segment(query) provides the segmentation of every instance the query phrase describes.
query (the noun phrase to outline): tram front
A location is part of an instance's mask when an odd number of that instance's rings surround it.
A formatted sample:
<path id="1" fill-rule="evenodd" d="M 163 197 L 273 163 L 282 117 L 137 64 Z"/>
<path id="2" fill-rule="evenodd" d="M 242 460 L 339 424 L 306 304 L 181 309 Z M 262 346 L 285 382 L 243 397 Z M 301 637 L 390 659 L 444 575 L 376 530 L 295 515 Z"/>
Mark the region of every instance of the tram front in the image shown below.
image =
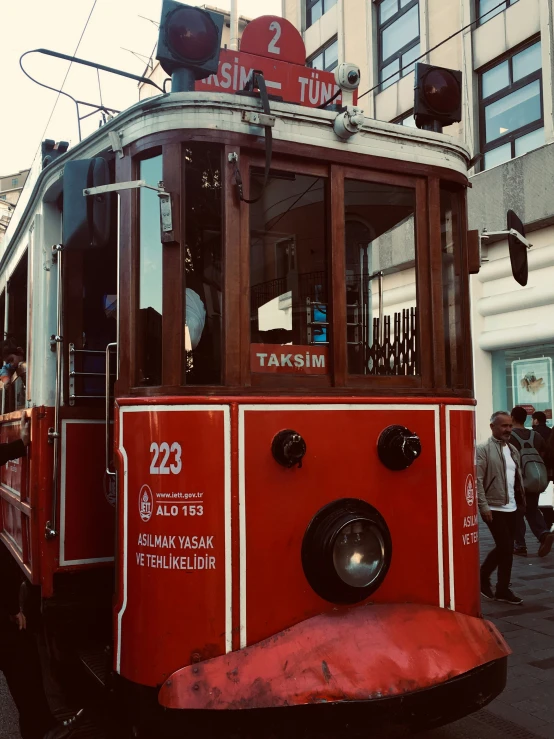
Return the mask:
<path id="1" fill-rule="evenodd" d="M 244 51 L 219 60 L 219 70 L 190 92 L 176 92 L 138 104 L 117 119 L 121 150 L 115 162 L 115 184 L 120 183 L 118 341 L 114 447 L 118 486 L 117 592 L 114 613 L 114 669 L 128 694 L 146 690 L 173 732 L 210 711 L 227 726 L 270 711 L 272 722 L 297 723 L 320 716 L 329 731 L 367 719 L 434 726 L 483 707 L 504 688 L 508 647 L 493 625 L 481 618 L 478 573 L 478 529 L 474 474 L 474 418 L 468 284 L 476 256 L 468 249 L 466 207 L 468 152 L 451 137 L 361 118 L 359 111 L 315 107 L 315 82 L 330 84 L 327 76 L 257 50 L 259 66 L 270 65 L 248 94 L 226 92 L 252 61 Z M 313 89 L 311 106 L 270 99 L 263 93 L 281 72 L 278 64 L 288 64 L 286 82 L 296 79 L 298 95 Z M 272 40 L 285 21 L 259 18 L 257 38 Z M 138 179 L 148 186 L 128 187 Z"/>

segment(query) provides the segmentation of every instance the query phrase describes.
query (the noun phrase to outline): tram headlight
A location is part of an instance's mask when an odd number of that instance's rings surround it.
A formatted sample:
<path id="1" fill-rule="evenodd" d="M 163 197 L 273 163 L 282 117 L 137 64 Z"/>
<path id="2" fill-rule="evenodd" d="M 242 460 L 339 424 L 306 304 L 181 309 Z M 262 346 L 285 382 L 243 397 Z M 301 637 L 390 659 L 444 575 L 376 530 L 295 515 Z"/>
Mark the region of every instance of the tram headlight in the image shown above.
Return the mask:
<path id="1" fill-rule="evenodd" d="M 337 534 L 333 548 L 333 563 L 338 576 L 348 585 L 359 588 L 364 588 L 370 586 L 379 574 L 383 566 L 385 557 L 385 547 L 383 537 L 377 527 L 370 521 L 363 519 L 359 519 L 345 525 Z"/>
<path id="2" fill-rule="evenodd" d="M 392 555 L 392 544 L 389 530 L 384 519 L 376 509 L 364 501 L 353 499 L 341 499 L 322 508 L 311 521 L 305 533 L 302 548 L 302 562 L 305 575 L 313 590 L 323 598 L 334 603 L 355 603 L 364 600 L 379 587 L 389 568 Z"/>

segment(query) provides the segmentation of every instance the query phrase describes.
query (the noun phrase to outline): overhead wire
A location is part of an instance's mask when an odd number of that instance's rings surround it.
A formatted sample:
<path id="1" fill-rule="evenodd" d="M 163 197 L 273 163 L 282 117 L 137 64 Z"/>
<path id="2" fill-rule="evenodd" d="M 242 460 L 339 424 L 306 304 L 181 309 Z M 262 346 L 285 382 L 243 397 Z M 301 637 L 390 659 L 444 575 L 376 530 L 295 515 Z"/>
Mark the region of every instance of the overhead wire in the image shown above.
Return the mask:
<path id="1" fill-rule="evenodd" d="M 384 79 L 362 94 L 358 96 L 358 101 L 359 100 L 383 85 L 386 82 L 392 79 L 401 73 L 405 69 L 412 66 L 416 62 L 422 59 L 441 46 L 473 26 L 487 16 L 489 16 L 495 10 L 501 7 L 506 7 L 506 0 L 502 0 L 498 4 L 494 6 L 485 13 L 466 25 L 423 53 L 418 57 L 412 61 Z"/>
<path id="2" fill-rule="evenodd" d="M 73 62 L 71 60 L 70 62 L 60 88 L 49 117 L 39 141 L 36 153 L 33 159 L 33 163 L 40 148 L 45 135 L 53 116 L 60 97 L 64 86 L 67 79 Z M 74 56 L 76 55 L 87 28 L 95 8 L 97 4 L 98 0 L 93 0 L 92 6 L 82 31 L 73 55 Z"/>

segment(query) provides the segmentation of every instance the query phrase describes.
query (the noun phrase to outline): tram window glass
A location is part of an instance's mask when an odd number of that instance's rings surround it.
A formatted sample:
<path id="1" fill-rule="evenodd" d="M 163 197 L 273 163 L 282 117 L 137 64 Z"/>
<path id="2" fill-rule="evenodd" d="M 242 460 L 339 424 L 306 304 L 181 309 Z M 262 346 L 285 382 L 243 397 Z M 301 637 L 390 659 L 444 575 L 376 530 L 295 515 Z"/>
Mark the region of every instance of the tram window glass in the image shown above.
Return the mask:
<path id="1" fill-rule="evenodd" d="M 8 300 L 8 324 L 7 337 L 11 339 L 26 352 L 27 338 L 28 256 L 27 251 L 22 258 L 9 279 Z M 25 407 L 25 382 L 24 378 L 19 377 L 4 389 L 5 395 L 4 412 L 9 412 L 20 409 Z"/>
<path id="2" fill-rule="evenodd" d="M 138 383 L 144 386 L 159 386 L 162 381 L 162 279 L 163 275 L 162 246 L 160 239 L 160 222 L 159 199 L 155 191 L 140 187 L 140 213 L 139 290 L 138 337 Z M 139 167 L 139 178 L 145 180 L 148 185 L 155 186 L 162 180 L 162 154 L 141 161 Z"/>
<path id="3" fill-rule="evenodd" d="M 528 152 L 544 144 L 544 119 L 542 97 L 541 41 L 536 41 L 483 71 L 480 76 L 480 112 L 481 150 L 485 154 L 483 168 L 486 169 Z"/>
<path id="4" fill-rule="evenodd" d="M 382 91 L 414 70 L 415 60 L 420 54 L 419 5 L 419 0 L 382 0 L 378 7 L 379 49 L 379 77 Z"/>
<path id="5" fill-rule="evenodd" d="M 441 243 L 443 294 L 443 311 L 447 383 L 448 387 L 457 388 L 463 388 L 465 384 L 464 343 L 462 309 L 462 272 L 460 195 L 456 192 L 441 188 L 440 195 L 441 221 Z"/>
<path id="6" fill-rule="evenodd" d="M 222 228 L 221 147 L 211 145 L 190 143 L 186 145 L 184 152 L 185 188 L 185 350 L 186 354 L 184 383 L 198 385 L 221 384 L 222 346 L 223 285 L 222 262 Z"/>
<path id="7" fill-rule="evenodd" d="M 251 177 L 251 197 L 255 198 L 261 193 L 261 199 L 250 207 L 251 329 L 251 367 L 253 372 L 293 374 L 320 374 L 328 372 L 327 349 L 330 337 L 330 327 L 328 323 L 328 278 L 326 248 L 326 212 L 325 180 L 321 177 L 282 172 L 272 174 L 266 187 L 262 192 L 263 174 L 253 170 Z"/>
<path id="8" fill-rule="evenodd" d="M 381 376 L 404 375 L 418 375 L 419 369 L 417 326 L 415 212 L 415 192 L 410 188 L 386 184 L 345 180 L 345 228 L 348 370 L 351 374 Z"/>

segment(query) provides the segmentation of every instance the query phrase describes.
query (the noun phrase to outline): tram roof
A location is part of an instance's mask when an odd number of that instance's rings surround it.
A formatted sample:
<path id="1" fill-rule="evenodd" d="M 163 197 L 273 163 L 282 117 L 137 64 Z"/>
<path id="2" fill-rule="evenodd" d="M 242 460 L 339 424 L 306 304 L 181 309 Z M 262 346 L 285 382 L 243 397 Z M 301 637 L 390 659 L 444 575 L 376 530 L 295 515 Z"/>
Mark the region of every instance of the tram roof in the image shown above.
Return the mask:
<path id="1" fill-rule="evenodd" d="M 259 103 L 246 96 L 232 94 L 194 91 L 179 93 L 169 93 L 145 99 L 128 108 L 61 156 L 42 171 L 40 157 L 36 158 L 6 233 L 0 252 L 0 271 L 5 268 L 6 262 L 16 245 L 19 238 L 29 227 L 38 203 L 55 184 L 60 183 L 65 162 L 72 159 L 89 158 L 112 148 L 110 133 L 116 133 L 124 147 L 145 136 L 171 130 L 202 129 L 263 137 L 263 127 L 243 121 L 243 112 L 250 111 L 261 112 Z M 271 101 L 271 113 L 277 118 L 272 133 L 275 141 L 289 141 L 303 145 L 438 167 L 466 176 L 471 154 L 466 146 L 449 136 L 366 118 L 362 130 L 347 141 L 339 139 L 332 128 L 337 112 L 281 102 Z"/>

